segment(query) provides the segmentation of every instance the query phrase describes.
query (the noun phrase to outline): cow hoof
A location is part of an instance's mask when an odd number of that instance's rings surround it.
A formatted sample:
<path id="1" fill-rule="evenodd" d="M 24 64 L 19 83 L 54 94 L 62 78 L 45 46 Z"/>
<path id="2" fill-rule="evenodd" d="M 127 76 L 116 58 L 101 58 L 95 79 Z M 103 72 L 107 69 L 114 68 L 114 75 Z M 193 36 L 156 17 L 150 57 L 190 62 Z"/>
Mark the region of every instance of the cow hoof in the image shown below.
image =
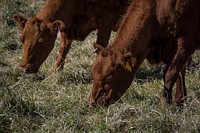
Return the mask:
<path id="1" fill-rule="evenodd" d="M 160 101 L 158 105 L 160 108 L 164 108 L 170 105 L 172 105 L 172 99 L 169 99 L 165 98 L 162 94 L 160 97 Z"/>
<path id="2" fill-rule="evenodd" d="M 183 100 L 179 101 L 177 103 L 177 101 L 174 103 L 176 107 L 184 107 L 185 105 L 184 101 Z"/>

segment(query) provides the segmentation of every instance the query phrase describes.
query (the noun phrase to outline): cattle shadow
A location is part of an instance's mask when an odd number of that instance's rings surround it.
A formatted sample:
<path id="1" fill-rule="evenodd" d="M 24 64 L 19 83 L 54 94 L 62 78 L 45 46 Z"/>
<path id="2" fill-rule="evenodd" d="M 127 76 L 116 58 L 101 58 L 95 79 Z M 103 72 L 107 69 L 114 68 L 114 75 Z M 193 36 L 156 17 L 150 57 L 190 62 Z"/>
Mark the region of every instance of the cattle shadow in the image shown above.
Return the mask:
<path id="1" fill-rule="evenodd" d="M 135 79 L 138 83 L 143 83 L 149 81 L 147 82 L 152 81 L 157 79 L 158 80 L 164 79 L 163 78 L 163 71 L 166 66 L 167 65 L 163 64 L 161 65 L 157 65 L 154 67 L 150 69 L 142 67 L 143 68 L 140 68 L 136 74 Z M 198 61 L 199 62 L 192 60 L 192 57 L 187 64 L 186 67 L 186 72 L 190 72 L 194 73 L 196 71 L 200 69 L 200 62 Z"/>
<path id="2" fill-rule="evenodd" d="M 186 70 L 192 72 L 194 72 L 200 69 L 200 61 L 191 60 L 193 59 L 191 58 L 188 62 L 187 67 L 186 65 Z"/>
<path id="3" fill-rule="evenodd" d="M 160 80 L 164 77 L 162 76 L 163 74 L 163 70 L 165 67 L 165 65 L 161 65 L 157 66 L 153 68 L 149 69 L 145 68 L 140 68 L 136 74 L 135 79 L 138 83 L 143 83 L 155 80 L 158 79 L 156 80 Z"/>
<path id="4" fill-rule="evenodd" d="M 77 65 L 79 66 L 74 66 L 73 68 L 69 68 L 65 71 L 60 72 L 58 80 L 59 85 L 60 84 L 76 84 L 74 85 L 81 84 L 88 84 L 92 83 L 92 77 L 90 69 L 91 68 L 89 65 L 81 64 Z"/>
<path id="5" fill-rule="evenodd" d="M 34 100 L 29 99 L 27 100 L 23 99 L 22 96 L 21 96 L 15 92 L 10 88 L 4 88 L 4 94 L 0 94 L 1 98 L 2 98 L 1 103 L 2 103 L 1 107 L 2 109 L 0 112 L 2 114 L 0 117 L 0 132 L 3 133 L 7 133 L 12 132 L 12 130 L 11 128 L 13 124 L 13 120 L 15 122 L 20 120 L 21 121 L 17 124 L 23 124 L 24 120 L 28 119 L 32 122 L 29 123 L 29 125 L 24 125 L 24 130 L 28 130 L 25 128 L 29 128 L 29 130 L 37 130 L 39 126 L 41 126 L 44 121 L 44 119 L 41 115 L 45 113 L 45 110 L 37 105 Z"/>

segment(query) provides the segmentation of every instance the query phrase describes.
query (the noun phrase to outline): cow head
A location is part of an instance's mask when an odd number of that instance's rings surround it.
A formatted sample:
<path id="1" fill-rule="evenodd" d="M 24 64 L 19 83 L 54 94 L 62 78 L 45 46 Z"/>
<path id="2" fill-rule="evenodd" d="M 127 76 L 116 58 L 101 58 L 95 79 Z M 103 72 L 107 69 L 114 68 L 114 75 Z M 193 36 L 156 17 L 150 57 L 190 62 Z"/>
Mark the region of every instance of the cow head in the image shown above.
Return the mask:
<path id="1" fill-rule="evenodd" d="M 127 90 L 131 83 L 134 77 L 132 64 L 134 64 L 134 59 L 132 59 L 130 54 L 125 54 L 123 55 L 112 50 L 108 48 L 103 48 L 99 46 L 98 47 L 96 51 L 98 54 L 97 58 L 93 64 L 92 69 L 93 83 L 93 87 L 90 93 L 90 95 L 88 99 L 88 104 L 93 106 L 94 105 L 107 105 L 112 103 L 118 100 L 125 91 Z"/>
<path id="2" fill-rule="evenodd" d="M 60 27 L 60 29 L 64 28 L 64 24 L 62 21 L 56 20 L 53 22 L 52 23 L 43 21 L 40 20 L 35 17 L 31 17 L 30 19 L 27 19 L 21 16 L 14 16 L 14 20 L 15 19 L 17 23 L 19 28 L 22 30 L 22 35 L 21 33 L 20 39 L 24 46 L 24 48 L 22 60 L 20 64 L 21 69 L 27 73 L 32 73 L 37 72 L 42 63 L 43 63 L 53 48 L 54 44 L 57 34 L 58 27 Z"/>

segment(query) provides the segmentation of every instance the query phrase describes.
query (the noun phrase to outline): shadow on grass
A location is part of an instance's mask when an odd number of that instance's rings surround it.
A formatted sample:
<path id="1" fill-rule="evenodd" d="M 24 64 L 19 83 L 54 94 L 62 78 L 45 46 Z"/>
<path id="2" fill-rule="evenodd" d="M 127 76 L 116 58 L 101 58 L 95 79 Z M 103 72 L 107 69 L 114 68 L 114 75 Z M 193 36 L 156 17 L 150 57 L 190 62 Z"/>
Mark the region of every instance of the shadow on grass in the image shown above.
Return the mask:
<path id="1" fill-rule="evenodd" d="M 151 81 L 157 79 L 155 80 L 160 79 L 158 80 L 163 79 L 163 71 L 165 67 L 164 63 L 163 65 L 158 65 L 153 69 L 140 68 L 137 73 L 136 76 L 136 80 L 138 83 L 142 83 L 147 81 Z M 200 63 L 198 62 L 193 61 L 192 58 L 191 58 L 186 67 L 187 73 L 188 71 L 193 72 L 197 71 L 200 67 Z"/>
<path id="2" fill-rule="evenodd" d="M 38 105 L 35 101 L 36 100 L 29 98 L 31 97 L 23 98 L 23 96 L 15 89 L 13 89 L 13 86 L 18 85 L 19 80 L 27 80 L 24 77 L 28 76 L 21 71 L 22 70 L 16 69 L 15 69 L 9 65 L 9 64 L 2 61 L 3 62 L 0 62 L 0 110 L 0 133 L 20 132 L 25 131 L 29 131 L 36 130 L 41 124 L 44 120 L 44 119 L 41 114 L 43 114 L 44 111 Z M 32 81 L 35 80 L 32 75 L 32 78 L 27 79 Z M 38 77 L 36 80 L 38 81 Z M 22 128 L 19 127 L 24 127 Z"/>
<path id="3" fill-rule="evenodd" d="M 161 66 L 159 66 L 154 69 L 150 69 L 140 68 L 137 73 L 136 76 L 136 78 L 135 78 L 138 83 L 142 83 L 151 81 L 156 79 L 160 79 L 159 80 L 163 78 L 162 75 L 163 67 Z"/>
<path id="4" fill-rule="evenodd" d="M 38 106 L 34 100 L 29 98 L 25 100 L 26 99 L 23 99 L 21 95 L 15 92 L 8 88 L 4 88 L 2 92 L 1 90 L 0 93 L 1 99 L 0 97 L 1 102 L 0 119 L 0 131 L 1 133 L 5 133 L 15 131 L 21 131 L 26 130 L 26 131 L 30 130 L 31 131 L 38 129 L 44 120 L 44 119 L 43 115 L 45 111 L 40 107 Z M 23 127 L 22 129 L 18 127 Z"/>
<path id="5" fill-rule="evenodd" d="M 0 60 L 0 67 L 5 67 L 9 65 L 5 63 Z"/>
<path id="6" fill-rule="evenodd" d="M 60 74 L 60 78 L 59 76 L 58 83 L 61 84 L 66 84 L 64 83 L 72 84 L 76 84 L 74 85 L 81 84 L 88 84 L 92 82 L 92 77 L 90 71 L 90 66 L 88 65 L 78 64 L 81 66 L 75 66 L 74 68 L 70 68 L 66 70 L 68 71 L 62 71 Z"/>
<path id="7" fill-rule="evenodd" d="M 65 73 L 61 75 L 58 81 L 60 81 L 57 83 L 62 84 L 66 82 L 69 84 L 76 84 L 74 85 L 81 84 L 87 84 L 91 83 L 92 79 L 91 75 L 89 74 L 91 73 L 87 73 L 80 71 L 79 72 L 71 73 L 69 73 L 65 74 Z"/>

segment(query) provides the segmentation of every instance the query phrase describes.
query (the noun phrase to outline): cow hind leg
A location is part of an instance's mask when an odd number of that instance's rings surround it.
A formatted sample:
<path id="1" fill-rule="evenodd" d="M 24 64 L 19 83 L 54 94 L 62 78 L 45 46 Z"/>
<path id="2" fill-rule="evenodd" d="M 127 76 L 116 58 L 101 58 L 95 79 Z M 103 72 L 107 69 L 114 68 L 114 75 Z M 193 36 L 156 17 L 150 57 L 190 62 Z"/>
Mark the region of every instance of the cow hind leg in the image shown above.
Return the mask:
<path id="1" fill-rule="evenodd" d="M 175 101 L 177 106 L 182 106 L 186 99 L 187 94 L 186 90 L 185 81 L 185 70 L 186 70 L 184 66 L 184 70 L 183 68 L 182 72 L 179 72 L 178 77 L 176 81 L 176 88 L 175 97 Z"/>
<path id="2" fill-rule="evenodd" d="M 166 102 L 169 103 L 173 102 L 172 101 L 172 90 L 167 89 L 164 87 L 163 93 L 163 97 L 164 97 Z M 167 72 L 170 73 L 168 72 L 169 66 L 167 65 L 164 70 L 163 74 L 164 86 L 166 83 L 166 76 Z"/>
<path id="3" fill-rule="evenodd" d="M 60 47 L 58 56 L 56 62 L 54 66 L 54 70 L 62 70 L 64 67 L 64 61 L 66 57 L 67 53 L 68 54 L 72 41 L 73 40 L 70 40 L 67 38 L 65 33 L 63 32 L 61 32 L 60 37 Z"/>
<path id="4" fill-rule="evenodd" d="M 191 39 L 183 38 L 179 38 L 178 41 L 177 45 L 178 45 L 177 51 L 172 61 L 168 67 L 166 69 L 164 75 L 164 84 L 163 97 L 164 97 L 166 102 L 168 103 L 172 103 L 172 89 L 175 82 L 179 82 L 179 86 L 180 85 L 184 84 L 180 82 L 183 82 L 181 81 L 177 81 L 178 80 L 183 80 L 183 76 L 179 77 L 181 75 L 179 75 L 180 73 L 179 72 L 183 70 L 187 61 L 190 56 L 194 51 L 195 49 L 194 50 L 191 46 L 193 45 Z M 182 92 L 182 89 L 177 89 L 176 98 L 177 102 L 180 102 L 183 96 L 184 95 L 186 95 L 186 89 L 185 91 L 184 87 Z M 179 94 L 183 92 L 184 93 L 184 94 Z"/>

